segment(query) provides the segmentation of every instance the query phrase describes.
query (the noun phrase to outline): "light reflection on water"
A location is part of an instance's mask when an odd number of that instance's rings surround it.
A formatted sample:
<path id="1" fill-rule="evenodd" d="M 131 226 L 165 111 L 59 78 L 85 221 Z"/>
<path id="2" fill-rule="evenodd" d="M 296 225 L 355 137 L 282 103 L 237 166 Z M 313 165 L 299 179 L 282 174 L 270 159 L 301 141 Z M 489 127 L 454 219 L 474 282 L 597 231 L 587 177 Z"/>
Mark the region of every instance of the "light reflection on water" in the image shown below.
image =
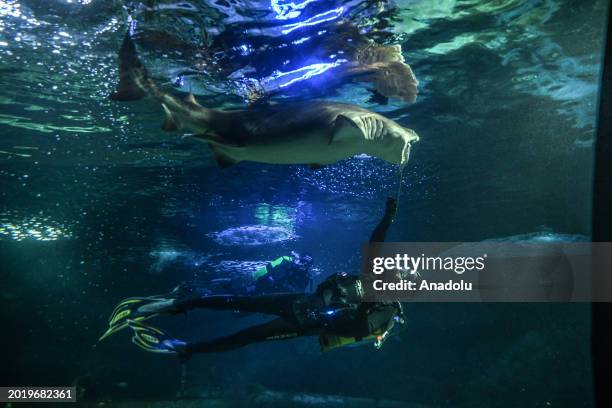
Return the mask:
<path id="1" fill-rule="evenodd" d="M 254 216 L 262 225 L 280 225 L 288 229 L 293 230 L 296 219 L 297 211 L 296 209 L 290 207 L 279 205 L 272 205 L 265 203 L 260 203 L 255 206 L 254 212 Z"/>
<path id="2" fill-rule="evenodd" d="M 216 242 L 221 245 L 228 246 L 257 246 L 282 242 L 296 239 L 298 237 L 292 231 L 286 228 L 278 226 L 258 225 L 247 225 L 243 226 L 229 228 L 219 232 L 210 233 L 209 236 Z"/>
<path id="3" fill-rule="evenodd" d="M 72 238 L 72 233 L 68 226 L 62 224 L 50 217 L 44 216 L 19 216 L 10 212 L 0 213 L 0 241 L 5 240 L 22 241 L 26 240 L 45 241 L 53 241 Z"/>
<path id="4" fill-rule="evenodd" d="M 590 237 L 584 235 L 556 233 L 552 231 L 538 231 L 530 233 L 501 238 L 494 238 L 485 240 L 485 242 L 502 242 L 525 243 L 547 243 L 558 242 L 562 243 L 577 242 L 590 242 Z"/>
<path id="5" fill-rule="evenodd" d="M 271 0 L 271 5 L 272 9 L 276 12 L 276 18 L 279 20 L 284 20 L 291 19 L 299 17 L 303 9 L 309 4 L 318 0 L 305 0 L 301 2 L 289 0 Z"/>

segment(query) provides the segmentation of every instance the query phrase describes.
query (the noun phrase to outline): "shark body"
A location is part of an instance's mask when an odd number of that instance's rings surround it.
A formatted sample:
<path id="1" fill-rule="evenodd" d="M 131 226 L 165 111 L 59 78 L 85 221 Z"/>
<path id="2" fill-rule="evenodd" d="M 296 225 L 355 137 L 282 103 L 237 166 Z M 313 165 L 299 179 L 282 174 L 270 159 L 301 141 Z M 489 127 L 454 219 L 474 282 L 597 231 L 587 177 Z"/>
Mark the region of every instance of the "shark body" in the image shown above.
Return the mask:
<path id="1" fill-rule="evenodd" d="M 191 94 L 183 99 L 162 90 L 148 74 L 138 57 L 132 39 L 127 34 L 119 51 L 120 71 L 120 81 L 116 92 L 110 98 L 121 101 L 137 100 L 147 96 L 153 97 L 161 103 L 167 117 L 162 128 L 167 131 L 187 129 L 193 132 L 196 139 L 208 143 L 220 167 L 224 168 L 240 161 L 250 161 L 275 164 L 306 164 L 317 166 L 329 164 L 359 154 L 374 156 L 391 163 L 404 164 L 408 160 L 411 144 L 420 139 L 416 133 L 381 115 L 354 105 L 322 101 L 313 101 L 262 106 L 239 110 L 224 110 L 212 109 L 201 106 Z"/>

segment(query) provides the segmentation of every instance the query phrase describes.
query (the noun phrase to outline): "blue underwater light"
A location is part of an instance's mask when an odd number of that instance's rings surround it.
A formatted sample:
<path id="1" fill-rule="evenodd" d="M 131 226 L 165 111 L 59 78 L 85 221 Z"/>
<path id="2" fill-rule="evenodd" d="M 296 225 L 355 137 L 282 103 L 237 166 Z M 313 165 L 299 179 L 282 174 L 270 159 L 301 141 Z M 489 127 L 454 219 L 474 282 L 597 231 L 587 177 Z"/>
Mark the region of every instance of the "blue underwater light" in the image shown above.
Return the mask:
<path id="1" fill-rule="evenodd" d="M 287 34 L 297 29 L 317 25 L 326 22 L 334 20 L 340 17 L 344 11 L 344 7 L 340 7 L 316 15 L 301 22 L 285 25 L 286 28 L 282 30 L 282 34 Z"/>
<path id="2" fill-rule="evenodd" d="M 322 74 L 332 68 L 334 68 L 346 62 L 346 59 L 340 59 L 329 63 L 318 63 L 312 64 L 287 72 L 277 71 L 272 75 L 271 80 L 273 80 L 288 77 L 291 78 L 286 82 L 279 84 L 279 88 L 283 88 L 293 84 Z"/>

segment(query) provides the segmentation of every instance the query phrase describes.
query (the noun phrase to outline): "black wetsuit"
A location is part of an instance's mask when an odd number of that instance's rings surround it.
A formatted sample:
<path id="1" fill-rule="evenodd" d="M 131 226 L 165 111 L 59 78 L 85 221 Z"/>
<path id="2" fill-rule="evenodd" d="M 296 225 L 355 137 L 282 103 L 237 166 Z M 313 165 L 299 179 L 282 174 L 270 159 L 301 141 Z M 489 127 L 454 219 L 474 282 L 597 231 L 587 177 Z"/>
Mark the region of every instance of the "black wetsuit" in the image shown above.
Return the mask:
<path id="1" fill-rule="evenodd" d="M 254 296 L 243 296 L 223 295 L 196 297 L 177 302 L 176 306 L 182 310 L 201 308 L 270 314 L 278 317 L 266 323 L 248 328 L 228 336 L 197 343 L 188 344 L 187 349 L 188 353 L 205 353 L 226 351 L 257 342 L 315 335 L 334 335 L 353 338 L 357 340 L 388 330 L 393 326 L 394 318 L 401 312 L 395 302 L 383 303 L 361 303 L 362 293 L 359 277 L 342 273 L 333 275 L 320 284 L 314 294 L 281 294 Z"/>
<path id="2" fill-rule="evenodd" d="M 319 285 L 313 294 L 291 293 L 251 296 L 230 295 L 190 296 L 176 301 L 175 306 L 180 310 L 199 308 L 269 314 L 277 317 L 269 322 L 248 328 L 228 336 L 187 345 L 187 354 L 219 352 L 235 349 L 251 343 L 314 335 L 335 335 L 359 340 L 391 329 L 394 323 L 394 318 L 401 315 L 401 306 L 396 302 L 384 302 L 370 303 L 362 302 L 363 291 L 359 277 L 342 273 L 331 276 Z M 385 234 L 395 215 L 395 200 L 388 200 L 385 215 L 373 232 L 370 242 L 384 241 Z"/>

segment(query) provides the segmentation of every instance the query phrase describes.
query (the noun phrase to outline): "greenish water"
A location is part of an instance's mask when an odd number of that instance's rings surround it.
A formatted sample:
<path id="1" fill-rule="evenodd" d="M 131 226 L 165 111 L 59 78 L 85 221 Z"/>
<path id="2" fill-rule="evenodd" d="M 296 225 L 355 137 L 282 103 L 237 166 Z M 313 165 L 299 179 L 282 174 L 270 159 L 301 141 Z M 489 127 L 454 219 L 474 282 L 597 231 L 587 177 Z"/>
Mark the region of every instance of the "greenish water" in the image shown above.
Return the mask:
<path id="1" fill-rule="evenodd" d="M 161 131 L 162 111 L 153 100 L 120 104 L 107 99 L 117 83 L 116 55 L 130 10 L 139 26 L 172 35 L 175 42 L 141 44 L 144 63 L 158 80 L 183 91 L 192 91 L 209 107 L 244 106 L 247 79 L 265 80 L 274 101 L 318 98 L 355 103 L 391 118 L 420 134 L 405 172 L 398 216 L 387 237 L 391 241 L 476 241 L 539 232 L 560 239 L 590 236 L 593 144 L 607 1 L 485 1 L 307 2 L 299 6 L 280 1 L 162 2 L 0 0 L 0 302 L 2 365 L 0 376 L 4 385 L 79 385 L 83 402 L 172 400 L 181 386 L 181 365 L 173 359 L 139 352 L 123 332 L 95 346 L 115 303 L 126 296 L 164 293 L 181 281 L 236 277 L 293 250 L 312 254 L 320 279 L 336 271 L 359 269 L 359 244 L 366 240 L 382 213 L 385 198 L 397 191 L 396 167 L 373 158 L 357 157 L 314 171 L 303 166 L 276 166 L 245 162 L 221 172 L 204 145 Z M 315 338 L 249 346 L 234 352 L 194 358 L 188 365 L 184 387 L 191 396 L 245 400 L 265 390 L 415 402 L 424 406 L 592 407 L 588 304 L 407 304 L 407 324 L 377 352 L 365 346 L 321 354 Z M 414 103 L 391 98 L 387 105 L 374 102 L 366 84 L 340 80 L 332 69 L 302 80 L 300 74 L 336 60 L 321 51 L 321 41 L 332 38 L 335 15 L 362 27 L 364 34 L 380 44 L 401 44 L 403 56 L 420 82 L 418 97 Z M 238 318 L 233 314 L 201 312 L 182 318 L 162 318 L 159 324 L 169 332 L 191 340 L 210 338 L 264 320 L 261 316 Z M 197 55 L 194 47 L 215 43 L 226 52 Z M 284 86 L 277 73 L 296 72 L 292 86 Z M 220 69 L 196 70 L 202 62 L 218 61 Z M 254 69 L 236 81 L 231 74 L 248 66 Z"/>

